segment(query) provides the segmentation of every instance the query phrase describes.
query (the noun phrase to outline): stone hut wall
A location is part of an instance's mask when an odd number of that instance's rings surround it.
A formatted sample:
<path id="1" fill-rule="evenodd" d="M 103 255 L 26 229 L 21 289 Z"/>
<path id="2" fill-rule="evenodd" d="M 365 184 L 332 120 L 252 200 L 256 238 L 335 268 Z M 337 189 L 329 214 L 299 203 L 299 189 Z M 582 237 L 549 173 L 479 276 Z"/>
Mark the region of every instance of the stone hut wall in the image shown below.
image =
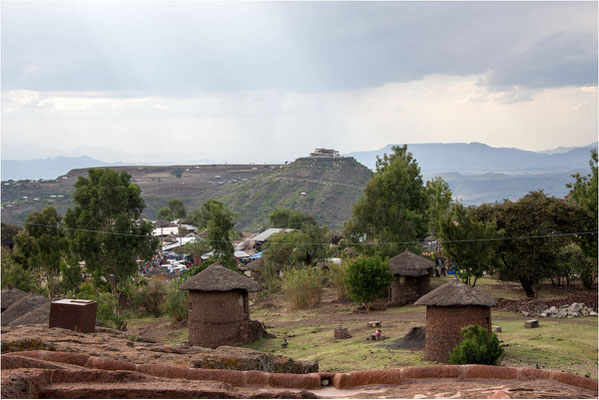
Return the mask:
<path id="1" fill-rule="evenodd" d="M 205 292 L 191 290 L 189 297 L 189 344 L 213 348 L 223 345 L 234 345 L 243 341 L 242 325 L 247 325 L 249 318 L 247 290 L 234 290 L 223 292 Z"/>
<path id="2" fill-rule="evenodd" d="M 477 324 L 482 326 L 491 332 L 491 320 L 490 307 L 482 306 L 459 306 L 443 307 L 427 306 L 426 317 L 425 340 L 425 360 L 429 360 L 443 362 L 447 362 L 450 354 L 454 347 L 462 341 L 460 330 L 468 325 Z"/>
<path id="3" fill-rule="evenodd" d="M 398 306 L 408 304 L 414 302 L 425 294 L 429 292 L 430 288 L 430 278 L 428 275 L 416 277 L 410 276 L 402 276 L 396 275 L 391 283 L 388 300 L 392 305 L 396 305 Z"/>

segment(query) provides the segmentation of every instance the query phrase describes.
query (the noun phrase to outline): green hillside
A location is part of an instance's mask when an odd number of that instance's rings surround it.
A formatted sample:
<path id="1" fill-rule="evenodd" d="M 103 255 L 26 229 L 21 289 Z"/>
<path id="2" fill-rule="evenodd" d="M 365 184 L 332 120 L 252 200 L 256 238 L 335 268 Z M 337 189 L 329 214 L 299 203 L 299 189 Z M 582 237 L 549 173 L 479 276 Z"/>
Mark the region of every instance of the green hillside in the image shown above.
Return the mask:
<path id="1" fill-rule="evenodd" d="M 274 209 L 285 208 L 314 216 L 320 223 L 324 223 L 333 228 L 341 228 L 344 222 L 350 217 L 353 204 L 358 200 L 364 187 L 370 178 L 370 172 L 367 168 L 351 159 L 318 159 L 302 158 L 288 165 L 273 169 L 250 181 L 229 185 L 217 193 L 216 198 L 224 203 L 238 214 L 238 228 L 249 231 L 257 230 L 268 225 L 268 217 Z"/>
<path id="2" fill-rule="evenodd" d="M 192 166 L 146 166 L 108 167 L 128 172 L 132 177 L 132 181 L 140 186 L 146 205 L 143 215 L 154 220 L 160 208 L 165 207 L 171 198 L 181 198 L 189 212 L 210 198 L 222 201 L 237 214 L 237 230 L 255 231 L 268 224 L 268 217 L 276 208 L 287 208 L 312 215 L 332 228 L 341 228 L 344 221 L 350 217 L 353 203 L 359 198 L 370 176 L 369 170 L 352 159 L 313 159 L 303 158 L 287 165 L 214 165 Z M 64 178 L 42 181 L 11 181 L 2 187 L 2 222 L 22 224 L 28 214 L 42 209 L 44 205 L 54 205 L 62 215 L 67 207 L 73 207 L 71 196 L 74 190 L 73 185 L 79 176 L 87 176 L 87 169 L 77 169 L 69 172 Z"/>

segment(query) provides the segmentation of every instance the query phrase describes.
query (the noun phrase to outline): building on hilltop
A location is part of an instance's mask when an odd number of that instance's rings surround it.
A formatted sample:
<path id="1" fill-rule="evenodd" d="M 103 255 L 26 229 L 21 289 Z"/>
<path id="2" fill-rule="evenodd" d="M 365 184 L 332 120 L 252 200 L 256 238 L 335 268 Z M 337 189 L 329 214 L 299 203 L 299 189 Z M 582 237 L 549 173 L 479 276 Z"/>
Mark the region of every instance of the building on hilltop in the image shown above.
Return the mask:
<path id="1" fill-rule="evenodd" d="M 337 150 L 331 149 L 320 148 L 316 148 L 314 152 L 310 153 L 309 157 L 314 158 L 341 158 L 340 154 Z"/>
<path id="2" fill-rule="evenodd" d="M 249 320 L 249 310 L 248 293 L 260 290 L 260 284 L 244 275 L 238 273 L 219 264 L 215 263 L 189 279 L 180 286 L 180 290 L 189 290 L 189 344 L 213 348 L 225 345 L 250 344 L 266 333 L 261 322 Z"/>
<path id="3" fill-rule="evenodd" d="M 434 269 L 435 265 L 433 261 L 417 254 L 407 250 L 389 259 L 389 271 L 394 277 L 389 289 L 388 296 L 389 303 L 393 305 L 402 305 L 414 302 L 422 296 L 429 292 L 430 288 L 430 273 Z"/>
<path id="4" fill-rule="evenodd" d="M 463 340 L 460 330 L 468 325 L 477 324 L 491 332 L 491 317 L 490 308 L 496 304 L 496 300 L 491 296 L 460 282 L 454 277 L 451 281 L 425 295 L 416 301 L 414 305 L 426 305 L 425 352 L 424 360 L 429 360 L 441 362 L 448 362 L 451 350 Z"/>

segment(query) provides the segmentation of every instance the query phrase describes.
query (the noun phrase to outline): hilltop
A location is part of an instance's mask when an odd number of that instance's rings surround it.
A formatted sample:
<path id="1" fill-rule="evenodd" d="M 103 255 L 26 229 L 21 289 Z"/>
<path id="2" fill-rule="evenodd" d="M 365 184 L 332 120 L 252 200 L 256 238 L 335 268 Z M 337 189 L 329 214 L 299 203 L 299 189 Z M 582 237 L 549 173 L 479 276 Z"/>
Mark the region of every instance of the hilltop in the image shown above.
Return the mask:
<path id="1" fill-rule="evenodd" d="M 268 224 L 268 215 L 277 208 L 287 208 L 309 213 L 332 228 L 340 228 L 345 220 L 349 218 L 353 204 L 359 197 L 370 176 L 369 169 L 349 158 L 327 158 L 317 159 L 303 158 L 286 165 L 186 165 L 164 166 L 113 166 L 107 167 L 131 174 L 133 182 L 140 186 L 147 207 L 143 214 L 150 219 L 155 219 L 160 208 L 165 207 L 171 198 L 182 198 L 188 211 L 196 208 L 210 197 L 222 201 L 238 215 L 237 230 L 256 230 Z M 73 186 L 79 176 L 87 176 L 87 168 L 72 170 L 67 174 L 54 180 L 14 181 L 2 182 L 2 221 L 12 223 L 22 223 L 30 212 L 41 209 L 46 205 L 54 205 L 62 215 L 67 208 L 74 206 L 71 197 L 74 190 Z"/>

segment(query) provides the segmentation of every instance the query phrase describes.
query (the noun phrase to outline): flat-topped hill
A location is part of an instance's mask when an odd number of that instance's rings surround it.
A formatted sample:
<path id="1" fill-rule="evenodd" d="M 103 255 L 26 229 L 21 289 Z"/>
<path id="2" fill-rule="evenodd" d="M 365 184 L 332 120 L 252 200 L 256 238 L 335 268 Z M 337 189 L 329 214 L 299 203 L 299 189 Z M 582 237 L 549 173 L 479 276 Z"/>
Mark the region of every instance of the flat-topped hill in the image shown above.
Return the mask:
<path id="1" fill-rule="evenodd" d="M 171 198 L 182 198 L 188 211 L 196 208 L 209 198 L 221 200 L 238 215 L 237 230 L 256 230 L 268 224 L 268 215 L 277 208 L 287 208 L 304 212 L 315 216 L 321 222 L 327 223 L 330 227 L 339 228 L 350 215 L 352 205 L 359 197 L 371 174 L 367 168 L 349 158 L 323 159 L 300 159 L 287 165 L 258 165 L 250 164 L 147 166 L 113 166 L 108 168 L 125 171 L 131 175 L 133 182 L 140 186 L 147 206 L 144 215 L 154 220 L 160 208 L 165 207 Z M 67 207 L 73 207 L 71 196 L 74 190 L 73 186 L 79 176 L 86 176 L 88 168 L 72 170 L 67 174 L 54 180 L 3 182 L 2 191 L 2 222 L 22 223 L 30 212 L 42 209 L 46 205 L 54 205 L 63 215 Z"/>

